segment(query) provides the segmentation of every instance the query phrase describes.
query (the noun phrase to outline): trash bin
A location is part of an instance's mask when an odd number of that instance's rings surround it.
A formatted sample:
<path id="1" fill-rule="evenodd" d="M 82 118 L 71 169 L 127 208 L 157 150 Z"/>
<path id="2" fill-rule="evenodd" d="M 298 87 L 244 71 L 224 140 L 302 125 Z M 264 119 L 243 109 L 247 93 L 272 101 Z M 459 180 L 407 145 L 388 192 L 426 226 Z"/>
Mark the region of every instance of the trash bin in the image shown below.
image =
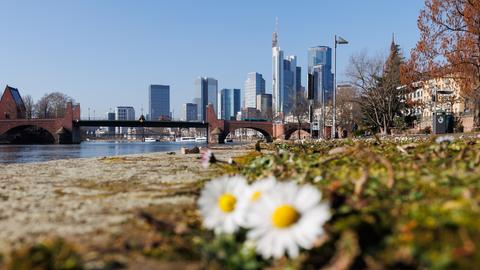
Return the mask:
<path id="1" fill-rule="evenodd" d="M 445 117 L 446 117 L 446 133 L 453 133 L 454 131 L 454 121 L 455 123 L 454 115 L 451 113 L 447 113 Z"/>
<path id="2" fill-rule="evenodd" d="M 437 112 L 433 119 L 434 120 L 432 125 L 433 129 L 433 134 L 438 134 L 453 133 L 454 131 L 454 116 L 452 113 L 438 112 Z"/>

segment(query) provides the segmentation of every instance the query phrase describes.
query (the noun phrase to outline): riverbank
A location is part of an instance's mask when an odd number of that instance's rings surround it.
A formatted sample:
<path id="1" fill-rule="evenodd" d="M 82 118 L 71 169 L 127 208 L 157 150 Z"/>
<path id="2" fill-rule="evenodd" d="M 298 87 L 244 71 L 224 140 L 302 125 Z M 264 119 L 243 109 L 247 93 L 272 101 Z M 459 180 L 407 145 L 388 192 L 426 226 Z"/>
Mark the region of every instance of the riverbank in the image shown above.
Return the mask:
<path id="1" fill-rule="evenodd" d="M 155 142 L 149 143 L 135 142 L 83 142 L 80 144 L 58 145 L 0 145 L 0 164 L 11 163 L 21 163 L 44 162 L 52 160 L 57 160 L 77 158 L 92 158 L 106 156 L 113 156 L 139 154 L 176 151 L 183 147 L 192 147 L 194 146 L 205 147 L 207 144 L 198 143 Z"/>
<path id="2" fill-rule="evenodd" d="M 173 153 L 156 153 L 135 155 L 95 158 L 59 160 L 39 163 L 1 165 L 0 186 L 0 252 L 5 254 L 16 248 L 54 237 L 69 239 L 88 239 L 92 241 L 99 241 L 121 232 L 122 228 L 143 209 L 167 206 L 173 207 L 194 203 L 194 196 L 202 182 L 221 173 L 215 167 L 207 169 L 202 168 L 199 154 L 181 155 L 178 151 Z M 227 160 L 231 157 L 246 154 L 248 146 L 231 146 L 233 147 L 211 148 L 218 158 Z"/>

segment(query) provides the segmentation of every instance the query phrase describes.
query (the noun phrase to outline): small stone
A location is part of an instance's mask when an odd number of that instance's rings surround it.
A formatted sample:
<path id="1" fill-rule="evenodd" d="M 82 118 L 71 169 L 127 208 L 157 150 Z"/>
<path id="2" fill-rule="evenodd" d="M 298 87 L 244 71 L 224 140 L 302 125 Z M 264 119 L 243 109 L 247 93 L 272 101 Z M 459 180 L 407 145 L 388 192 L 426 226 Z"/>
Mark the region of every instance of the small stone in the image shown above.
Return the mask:
<path id="1" fill-rule="evenodd" d="M 345 147 L 336 147 L 338 148 L 331 149 L 328 153 L 328 155 L 332 155 L 341 154 L 347 151 L 347 148 Z"/>
<path id="2" fill-rule="evenodd" d="M 181 150 L 181 154 L 196 154 L 200 153 L 200 149 L 198 147 L 194 147 L 190 149 L 186 148 L 187 147 L 182 147 Z"/>

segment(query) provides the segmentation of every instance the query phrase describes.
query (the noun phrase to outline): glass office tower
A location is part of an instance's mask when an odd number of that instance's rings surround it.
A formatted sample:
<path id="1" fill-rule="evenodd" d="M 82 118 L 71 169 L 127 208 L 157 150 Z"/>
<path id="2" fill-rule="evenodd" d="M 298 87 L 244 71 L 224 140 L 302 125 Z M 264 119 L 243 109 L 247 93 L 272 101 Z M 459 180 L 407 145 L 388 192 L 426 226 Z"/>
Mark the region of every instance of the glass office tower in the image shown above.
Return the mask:
<path id="1" fill-rule="evenodd" d="M 229 120 L 234 119 L 235 119 L 236 115 L 240 110 L 240 89 L 223 89 L 220 91 L 219 102 L 219 106 L 218 104 L 220 114 L 219 115 L 219 119 Z"/>
<path id="2" fill-rule="evenodd" d="M 198 113 L 198 119 L 206 122 L 206 107 L 208 104 L 212 104 L 214 108 L 216 114 L 218 115 L 218 103 L 217 99 L 218 93 L 218 82 L 216 79 L 208 77 L 200 77 L 195 80 L 196 97 Z"/>
<path id="3" fill-rule="evenodd" d="M 149 116 L 151 120 L 158 120 L 163 119 L 170 118 L 170 86 L 166 85 L 150 85 L 148 97 L 149 97 Z"/>
<path id="4" fill-rule="evenodd" d="M 256 95 L 260 95 L 265 93 L 265 81 L 263 78 L 262 74 L 260 74 L 256 72 L 250 72 L 252 73 L 248 73 L 247 78 L 245 82 L 244 98 L 243 107 L 245 108 L 249 107 L 254 108 L 257 106 L 256 101 Z"/>
<path id="5" fill-rule="evenodd" d="M 308 53 L 308 72 L 314 76 L 314 83 L 313 87 L 314 95 L 314 100 L 318 102 L 328 101 L 332 97 L 333 91 L 333 84 L 332 61 L 332 48 L 325 46 L 318 46 L 309 48 Z"/>
<path id="6" fill-rule="evenodd" d="M 198 117 L 198 113 L 197 108 L 198 108 L 197 104 L 193 103 L 187 103 L 183 104 L 183 111 L 182 120 L 187 121 L 197 121 Z"/>

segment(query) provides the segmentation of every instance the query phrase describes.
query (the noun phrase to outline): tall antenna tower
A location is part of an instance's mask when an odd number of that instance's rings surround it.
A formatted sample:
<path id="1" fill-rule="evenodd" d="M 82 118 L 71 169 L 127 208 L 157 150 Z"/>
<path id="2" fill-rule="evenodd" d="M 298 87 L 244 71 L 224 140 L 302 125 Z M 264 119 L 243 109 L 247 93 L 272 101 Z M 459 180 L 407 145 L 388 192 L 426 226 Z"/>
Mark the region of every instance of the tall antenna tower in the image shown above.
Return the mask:
<path id="1" fill-rule="evenodd" d="M 276 17 L 275 22 L 275 31 L 278 35 L 279 29 L 279 21 L 278 17 Z"/>
<path id="2" fill-rule="evenodd" d="M 278 21 L 278 17 L 276 17 L 275 30 L 275 31 L 272 36 L 272 47 L 278 47 L 278 25 L 279 25 Z"/>

